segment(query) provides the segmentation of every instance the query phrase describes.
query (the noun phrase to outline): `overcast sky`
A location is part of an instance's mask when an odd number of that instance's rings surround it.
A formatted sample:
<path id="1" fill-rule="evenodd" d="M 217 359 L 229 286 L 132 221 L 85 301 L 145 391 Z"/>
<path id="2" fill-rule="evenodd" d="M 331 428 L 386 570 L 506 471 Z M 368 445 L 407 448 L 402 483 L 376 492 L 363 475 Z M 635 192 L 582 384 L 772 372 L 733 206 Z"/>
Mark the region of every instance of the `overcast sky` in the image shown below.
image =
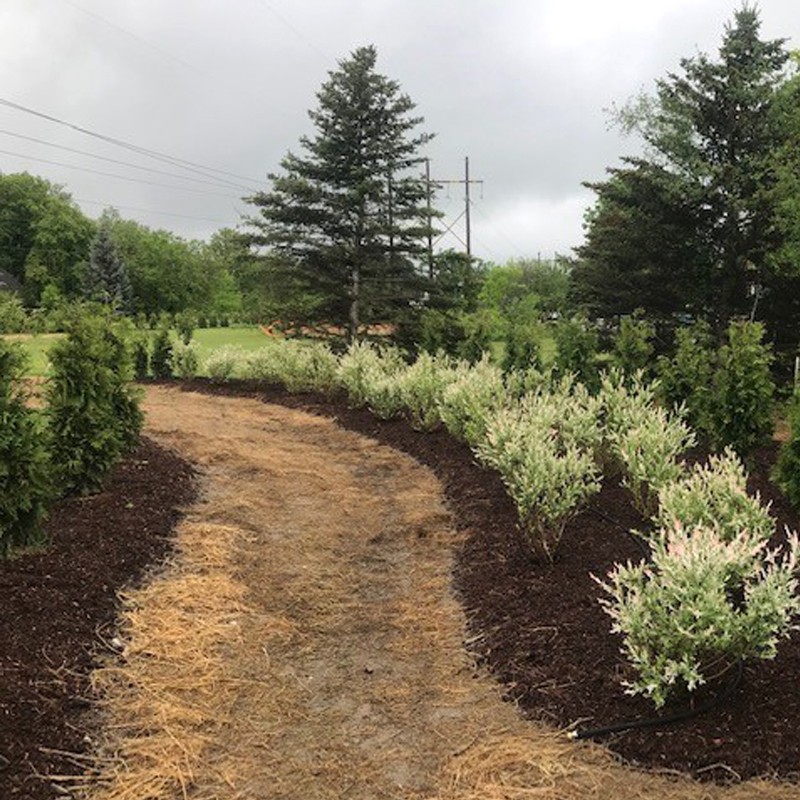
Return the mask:
<path id="1" fill-rule="evenodd" d="M 473 253 L 488 260 L 569 252 L 582 241 L 582 217 L 594 196 L 580 184 L 597 179 L 637 144 L 609 127 L 607 109 L 652 86 L 686 56 L 717 52 L 725 26 L 741 3 L 734 0 L 308 0 L 0 0 L 0 103 L 8 101 L 96 133 L 219 171 L 214 180 L 138 154 L 58 123 L 0 104 L 0 172 L 28 171 L 64 185 L 90 217 L 97 217 L 105 206 L 116 206 L 123 216 L 191 238 L 206 238 L 222 226 L 236 226 L 247 207 L 240 199 L 248 188 L 267 188 L 266 176 L 311 128 L 306 111 L 316 105 L 315 93 L 337 62 L 361 45 L 374 44 L 378 51 L 378 71 L 398 81 L 436 137 L 427 150 L 434 179 L 461 179 L 468 155 L 472 179 L 484 181 L 472 187 Z M 800 48 L 800 11 L 796 0 L 761 0 L 762 36 L 788 39 L 789 48 Z M 463 185 L 440 192 L 437 204 L 451 223 L 463 211 Z M 51 145 L 127 163 L 112 163 Z M 440 244 L 462 247 L 449 236 Z M 135 169 L 129 163 L 172 175 Z M 463 238 L 462 219 L 453 228 Z"/>

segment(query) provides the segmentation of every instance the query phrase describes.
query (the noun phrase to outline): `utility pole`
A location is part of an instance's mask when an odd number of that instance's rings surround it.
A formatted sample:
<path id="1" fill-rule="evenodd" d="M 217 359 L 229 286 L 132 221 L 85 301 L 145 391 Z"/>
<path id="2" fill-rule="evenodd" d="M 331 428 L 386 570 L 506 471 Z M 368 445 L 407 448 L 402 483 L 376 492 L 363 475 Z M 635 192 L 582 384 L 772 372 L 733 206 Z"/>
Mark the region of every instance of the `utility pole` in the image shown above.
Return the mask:
<path id="1" fill-rule="evenodd" d="M 465 187 L 465 216 L 466 238 L 466 252 L 468 257 L 471 258 L 471 245 L 470 202 L 470 190 L 469 167 L 469 158 L 468 155 L 465 159 L 465 177 L 464 181 Z"/>
<path id="2" fill-rule="evenodd" d="M 429 279 L 433 280 L 434 274 L 433 249 L 433 237 L 432 220 L 433 216 L 432 209 L 432 194 L 430 172 L 430 159 L 426 157 L 425 163 L 426 196 L 427 218 L 427 254 Z"/>
<path id="3" fill-rule="evenodd" d="M 477 185 L 483 186 L 483 180 L 475 180 L 470 178 L 469 165 L 469 157 L 465 157 L 465 175 L 463 179 L 446 179 L 442 180 L 430 178 L 429 160 L 426 158 L 426 181 L 430 215 L 430 194 L 432 185 L 442 186 L 447 185 L 465 185 L 465 207 L 463 212 L 450 223 L 435 242 L 429 242 L 429 263 L 432 272 L 432 246 L 448 233 L 452 233 L 465 247 L 466 254 L 471 258 L 471 207 L 470 186 Z M 453 229 L 455 225 L 463 216 L 465 220 L 465 239 L 461 239 Z"/>

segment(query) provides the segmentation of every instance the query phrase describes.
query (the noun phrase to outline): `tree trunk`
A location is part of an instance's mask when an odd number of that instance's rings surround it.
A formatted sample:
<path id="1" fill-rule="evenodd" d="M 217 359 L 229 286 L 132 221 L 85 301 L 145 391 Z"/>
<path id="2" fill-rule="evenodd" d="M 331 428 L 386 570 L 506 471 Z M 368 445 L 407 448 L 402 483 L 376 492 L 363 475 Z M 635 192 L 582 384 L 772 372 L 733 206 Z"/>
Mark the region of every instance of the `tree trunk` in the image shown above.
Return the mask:
<path id="1" fill-rule="evenodd" d="M 359 324 L 359 309 L 360 287 L 360 269 L 357 264 L 352 267 L 351 299 L 349 317 L 349 330 L 348 339 L 350 344 L 354 343 L 357 339 Z"/>

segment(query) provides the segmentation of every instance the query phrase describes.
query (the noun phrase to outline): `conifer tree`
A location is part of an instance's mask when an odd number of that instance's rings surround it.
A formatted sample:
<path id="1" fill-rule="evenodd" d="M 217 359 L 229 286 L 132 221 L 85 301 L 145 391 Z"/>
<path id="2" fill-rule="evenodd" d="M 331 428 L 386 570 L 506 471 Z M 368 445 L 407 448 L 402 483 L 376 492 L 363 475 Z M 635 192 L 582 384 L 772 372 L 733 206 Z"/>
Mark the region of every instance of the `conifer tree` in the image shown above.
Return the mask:
<path id="1" fill-rule="evenodd" d="M 286 282 L 302 293 L 308 322 L 328 322 L 347 327 L 351 339 L 357 335 L 360 324 L 394 319 L 409 309 L 410 302 L 422 296 L 424 281 L 419 266 L 429 228 L 425 183 L 420 174 L 420 148 L 432 138 L 430 134 L 413 132 L 423 119 L 412 115 L 415 106 L 397 82 L 375 72 L 377 53 L 373 46 L 356 49 L 347 60 L 342 60 L 318 93 L 318 107 L 308 113 L 317 131 L 312 137 L 301 137 L 302 155 L 289 152 L 281 163 L 283 173 L 270 175 L 273 191 L 246 198 L 260 213 L 247 221 L 254 227 L 251 242 L 270 247 L 281 259 Z"/>
<path id="2" fill-rule="evenodd" d="M 109 222 L 105 218 L 101 221 L 91 245 L 90 256 L 85 283 L 85 295 L 88 299 L 97 301 L 116 311 L 130 312 L 131 302 L 131 286 L 127 269 L 118 252 Z"/>
<path id="3" fill-rule="evenodd" d="M 785 115 L 775 112 L 788 55 L 783 40 L 762 40 L 757 9 L 744 5 L 725 30 L 717 60 L 703 54 L 681 60 L 681 70 L 657 82 L 655 95 L 644 95 L 620 111 L 617 117 L 624 129 L 638 133 L 647 145 L 644 157 L 626 160 L 624 167 L 613 169 L 609 181 L 590 185 L 598 194 L 598 203 L 587 219 L 587 241 L 579 251 L 584 263 L 576 273 L 578 288 L 599 313 L 630 313 L 637 305 L 667 313 L 684 312 L 709 319 L 721 336 L 731 316 L 751 314 L 755 288 L 769 284 L 769 255 L 780 243 L 770 191 L 776 180 L 773 154 L 785 137 Z"/>

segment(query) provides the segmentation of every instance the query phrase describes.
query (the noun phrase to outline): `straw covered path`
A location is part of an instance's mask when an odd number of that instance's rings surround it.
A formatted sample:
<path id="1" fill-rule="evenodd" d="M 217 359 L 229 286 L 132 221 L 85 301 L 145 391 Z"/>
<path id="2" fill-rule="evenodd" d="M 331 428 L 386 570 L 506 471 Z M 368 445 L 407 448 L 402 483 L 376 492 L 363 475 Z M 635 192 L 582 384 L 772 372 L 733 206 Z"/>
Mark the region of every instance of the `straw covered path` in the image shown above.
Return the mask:
<path id="1" fill-rule="evenodd" d="M 464 616 L 451 591 L 452 552 L 458 542 L 438 484 L 428 470 L 390 448 L 337 427 L 332 420 L 253 400 L 209 396 L 150 386 L 146 403 L 148 434 L 198 465 L 203 475 L 203 496 L 179 526 L 175 556 L 153 581 L 127 596 L 122 627 L 124 651 L 95 675 L 107 739 L 99 754 L 99 774 L 86 784 L 85 795 L 97 800 L 260 800 L 284 798 L 438 798 L 442 800 L 541 798 L 796 798 L 798 788 L 758 782 L 724 788 L 619 767 L 599 746 L 569 744 L 560 733 L 524 722 L 511 705 L 501 702 L 495 683 L 475 669 L 463 646 Z"/>

